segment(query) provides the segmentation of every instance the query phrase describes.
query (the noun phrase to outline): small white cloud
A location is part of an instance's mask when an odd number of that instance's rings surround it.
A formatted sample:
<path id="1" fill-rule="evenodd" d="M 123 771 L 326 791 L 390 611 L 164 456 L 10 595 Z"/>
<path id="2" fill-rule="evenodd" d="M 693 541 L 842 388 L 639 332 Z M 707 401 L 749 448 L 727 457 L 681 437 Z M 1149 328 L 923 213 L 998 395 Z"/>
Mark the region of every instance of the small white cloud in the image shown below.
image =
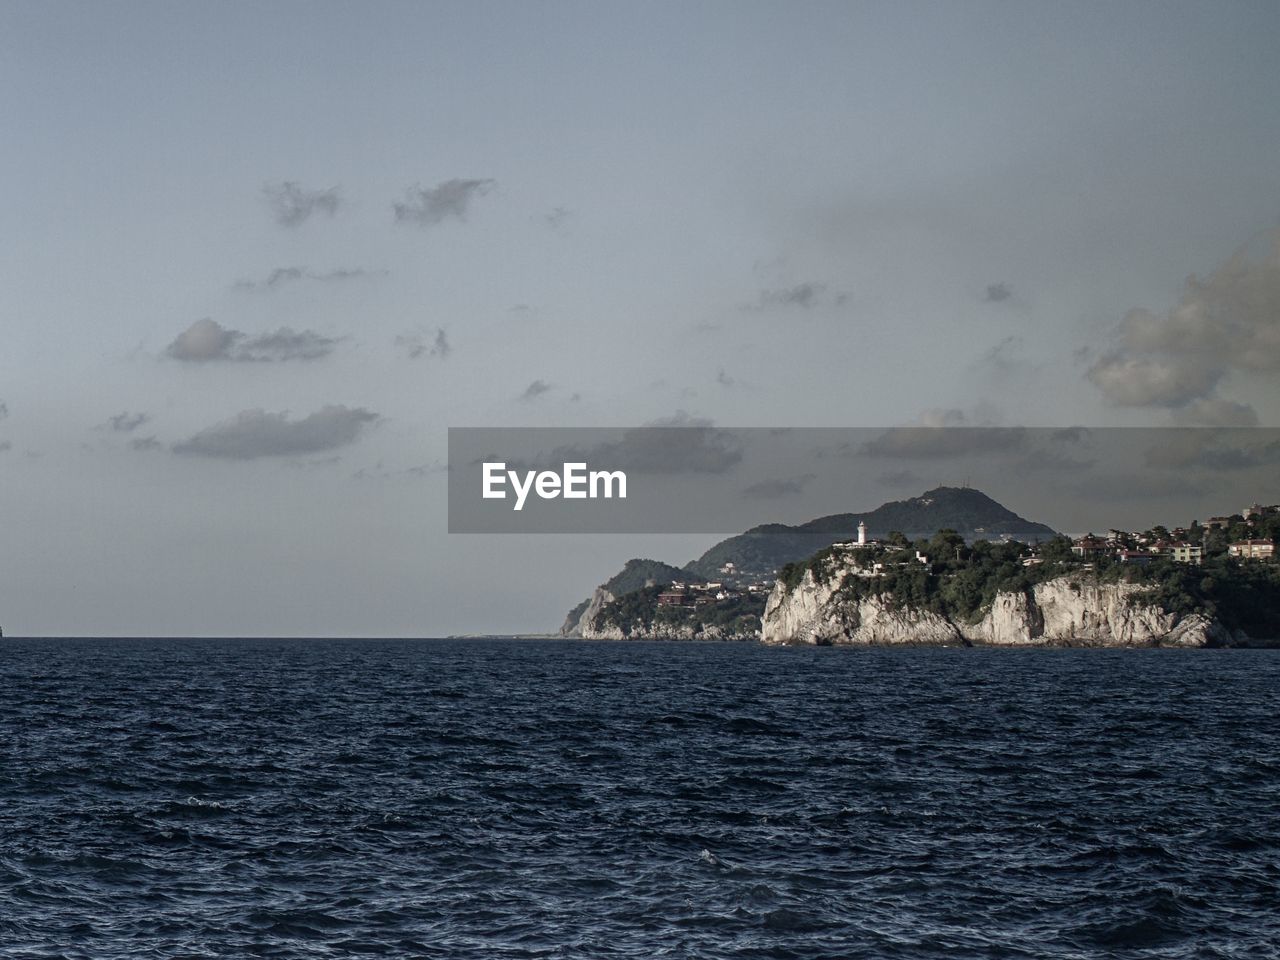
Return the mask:
<path id="1" fill-rule="evenodd" d="M 285 326 L 274 332 L 252 337 L 240 331 L 226 328 L 209 318 L 204 318 L 195 323 L 176 338 L 166 351 L 169 356 L 180 361 L 200 363 L 222 361 L 242 362 L 300 360 L 314 360 L 326 356 L 334 350 L 339 341 L 308 330 L 296 331 Z"/>

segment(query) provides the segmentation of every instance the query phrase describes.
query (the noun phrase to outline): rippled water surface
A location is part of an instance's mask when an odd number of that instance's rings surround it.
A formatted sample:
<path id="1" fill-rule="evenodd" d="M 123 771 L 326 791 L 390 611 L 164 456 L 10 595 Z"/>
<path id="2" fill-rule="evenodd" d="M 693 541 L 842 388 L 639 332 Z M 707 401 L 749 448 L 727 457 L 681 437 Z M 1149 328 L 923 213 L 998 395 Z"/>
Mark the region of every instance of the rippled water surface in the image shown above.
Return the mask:
<path id="1" fill-rule="evenodd" d="M 748 645 L 562 643 L 503 641 L 6 641 L 0 658 L 0 956 L 92 957 L 790 958 L 899 957 L 1277 957 L 1280 948 L 1280 651 L 914 650 L 771 649 Z"/>

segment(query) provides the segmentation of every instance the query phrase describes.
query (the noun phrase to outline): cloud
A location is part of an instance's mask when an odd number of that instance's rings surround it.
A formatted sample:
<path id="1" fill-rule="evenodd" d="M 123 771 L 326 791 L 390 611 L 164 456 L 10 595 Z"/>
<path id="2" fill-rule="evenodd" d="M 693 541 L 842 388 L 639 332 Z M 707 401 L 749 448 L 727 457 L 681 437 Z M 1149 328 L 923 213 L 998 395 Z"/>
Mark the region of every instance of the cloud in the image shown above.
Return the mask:
<path id="1" fill-rule="evenodd" d="M 1182 426 L 1227 427 L 1250 427 L 1257 426 L 1259 422 L 1258 414 L 1250 405 L 1217 398 L 1204 398 L 1191 403 L 1174 414 L 1175 423 Z"/>
<path id="2" fill-rule="evenodd" d="M 1189 277 L 1178 305 L 1163 315 L 1137 308 L 1126 314 L 1116 331 L 1117 345 L 1092 365 L 1086 375 L 1111 403 L 1123 406 L 1180 408 L 1211 397 L 1221 383 L 1232 375 L 1273 374 L 1280 370 L 1280 229 L 1266 235 L 1265 244 L 1270 248 L 1260 256 L 1253 256 L 1248 248 L 1239 250 L 1207 278 Z"/>
<path id="3" fill-rule="evenodd" d="M 719 368 L 716 379 L 717 383 L 726 388 L 734 386 L 736 382 L 734 378 L 728 375 L 723 368 Z"/>
<path id="4" fill-rule="evenodd" d="M 309 360 L 322 358 L 332 352 L 338 341 L 308 330 L 296 331 L 283 326 L 278 331 L 246 340 L 236 352 L 233 358 L 237 360 L 260 361 Z"/>
<path id="5" fill-rule="evenodd" d="M 755 499 L 780 499 L 801 494 L 809 483 L 816 479 L 816 474 L 807 473 L 797 477 L 786 479 L 772 479 L 759 482 L 746 487 L 742 492 L 744 496 Z"/>
<path id="6" fill-rule="evenodd" d="M 353 480 L 385 480 L 401 477 L 407 477 L 415 479 L 421 479 L 448 472 L 447 465 L 439 461 L 414 465 L 398 469 L 389 469 L 385 467 L 383 461 L 379 460 L 373 467 L 361 467 L 351 474 Z"/>
<path id="7" fill-rule="evenodd" d="M 1092 439 L 1092 429 L 1077 425 L 1069 427 L 1053 429 L 1048 436 L 1051 441 L 1064 444 L 1085 443 Z"/>
<path id="8" fill-rule="evenodd" d="M 1012 290 L 1006 283 L 995 283 L 987 285 L 983 299 L 986 303 L 998 303 L 1012 298 Z"/>
<path id="9" fill-rule="evenodd" d="M 294 181 L 283 181 L 266 183 L 262 189 L 276 221 L 280 225 L 291 228 L 300 226 L 316 213 L 324 213 L 331 217 L 336 213 L 341 203 L 337 187 L 321 190 L 307 190 Z"/>
<path id="10" fill-rule="evenodd" d="M 893 487 L 913 487 L 923 482 L 920 475 L 911 470 L 905 469 L 887 471 L 880 474 L 876 478 L 879 483 Z"/>
<path id="11" fill-rule="evenodd" d="M 130 441 L 130 447 L 136 451 L 150 451 L 163 449 L 163 444 L 155 438 L 155 435 L 150 436 L 135 438 Z"/>
<path id="12" fill-rule="evenodd" d="M 285 462 L 290 468 L 307 471 L 321 469 L 342 463 L 343 457 L 339 454 L 325 456 L 308 459 L 291 459 Z"/>
<path id="13" fill-rule="evenodd" d="M 812 281 L 805 281 L 797 284 L 761 290 L 754 302 L 743 305 L 741 309 L 745 311 L 762 311 L 774 308 L 794 308 L 807 311 L 826 306 L 841 306 L 850 299 L 847 293 L 830 291 L 826 285 Z"/>
<path id="14" fill-rule="evenodd" d="M 1015 335 L 1011 335 L 1004 338 L 984 353 L 980 359 L 979 364 L 1002 374 L 1011 373 L 1025 362 L 1020 355 L 1025 343 L 1021 337 Z"/>
<path id="15" fill-rule="evenodd" d="M 564 207 L 558 206 L 542 217 L 544 223 L 552 229 L 557 229 L 564 225 L 573 215 L 571 211 Z"/>
<path id="16" fill-rule="evenodd" d="M 906 459 L 952 458 L 1021 450 L 1026 446 L 1026 431 L 1020 427 L 971 426 L 962 410 L 955 409 L 925 411 L 921 416 L 921 425 L 892 428 L 862 445 L 858 452 L 866 456 Z"/>
<path id="17" fill-rule="evenodd" d="M 1047 472 L 1058 474 L 1072 472 L 1077 473 L 1094 469 L 1098 463 L 1097 458 L 1087 458 L 1074 456 L 1062 450 L 1037 446 L 1027 450 L 1026 454 L 1012 462 L 1008 468 L 1010 476 L 1024 476 L 1038 472 Z M 1036 431 L 1035 437 L 1041 440 L 1040 431 Z"/>
<path id="18" fill-rule="evenodd" d="M 552 389 L 551 385 L 543 380 L 539 379 L 532 382 L 521 395 L 519 399 L 523 401 L 530 401 L 548 392 Z"/>
<path id="19" fill-rule="evenodd" d="M 758 302 L 761 307 L 778 305 L 799 307 L 805 309 L 809 309 L 819 304 L 826 289 L 824 285 L 811 282 L 806 282 L 785 288 L 761 291 Z"/>
<path id="20" fill-rule="evenodd" d="M 8 417 L 9 411 L 7 405 L 4 401 L 0 401 L 0 419 L 4 419 Z"/>
<path id="21" fill-rule="evenodd" d="M 565 462 L 584 462 L 609 469 L 644 474 L 722 474 L 738 464 L 743 456 L 741 439 L 732 432 L 717 428 L 709 421 L 679 412 L 672 417 L 663 418 L 624 432 L 620 440 L 604 442 L 585 447 L 573 445 L 558 447 L 542 463 L 530 465 L 557 466 Z"/>
<path id="22" fill-rule="evenodd" d="M 12 449 L 12 441 L 5 440 L 0 442 L 0 452 L 7 452 Z"/>
<path id="23" fill-rule="evenodd" d="M 273 288 L 283 283 L 300 279 L 304 276 L 303 268 L 293 267 L 277 268 L 271 272 L 264 282 L 266 287 Z"/>
<path id="24" fill-rule="evenodd" d="M 108 417 L 108 424 L 113 431 L 120 432 L 131 432 L 151 419 L 146 413 L 131 413 L 127 411 Z"/>
<path id="25" fill-rule="evenodd" d="M 245 290 L 273 291 L 291 283 L 306 280 L 321 282 L 337 282 L 388 275 L 386 270 L 370 270 L 363 268 L 337 268 L 322 272 L 309 271 L 306 267 L 277 267 L 261 280 L 242 280 L 235 283 L 235 288 Z"/>
<path id="26" fill-rule="evenodd" d="M 174 340 L 167 349 L 168 355 L 179 360 L 189 362 L 199 362 L 230 359 L 230 349 L 243 334 L 226 328 L 209 318 L 204 318 L 194 323 Z"/>
<path id="27" fill-rule="evenodd" d="M 209 318 L 203 318 L 184 331 L 171 343 L 166 352 L 171 357 L 180 361 L 197 363 L 221 361 L 244 362 L 257 362 L 319 359 L 331 353 L 339 341 L 308 330 L 296 331 L 285 326 L 274 332 L 251 337 L 242 332 L 224 327 Z"/>
<path id="28" fill-rule="evenodd" d="M 904 459 L 954 458 L 1022 449 L 1025 439 L 1023 429 L 1016 427 L 904 427 L 892 429 L 864 444 L 861 449 L 862 455 Z"/>
<path id="29" fill-rule="evenodd" d="M 1091 474 L 1083 482 L 1066 485 L 1066 489 L 1075 495 L 1097 503 L 1122 502 L 1148 502 L 1154 499 L 1200 497 L 1209 491 L 1207 485 L 1182 473 L 1155 475 L 1148 473 L 1131 472 L 1111 474 Z"/>
<path id="30" fill-rule="evenodd" d="M 1145 450 L 1145 463 L 1150 466 L 1183 470 L 1194 467 L 1215 471 L 1233 471 L 1280 464 L 1280 433 L 1275 430 L 1251 428 L 1239 429 L 1208 429 L 1194 428 L 1163 431 L 1158 442 Z"/>
<path id="31" fill-rule="evenodd" d="M 406 190 L 406 201 L 394 203 L 393 208 L 396 222 L 411 223 L 421 226 L 432 226 L 450 218 L 465 222 L 470 206 L 475 198 L 486 195 L 496 182 L 491 179 L 455 179 L 445 181 L 430 189 L 415 186 Z"/>
<path id="32" fill-rule="evenodd" d="M 363 268 L 336 268 L 320 273 L 310 273 L 306 276 L 310 279 L 326 282 L 340 281 L 370 277 L 380 277 L 388 275 L 388 271 L 384 269 L 377 269 L 371 270 Z"/>
<path id="33" fill-rule="evenodd" d="M 1204 397 L 1215 389 L 1226 370 L 1215 362 L 1206 362 L 1207 358 L 1167 356 L 1162 357 L 1134 356 L 1116 352 L 1102 357 L 1089 369 L 1088 377 L 1103 393 L 1107 400 L 1116 405 L 1142 407 L 1178 407 Z"/>
<path id="34" fill-rule="evenodd" d="M 432 345 L 431 352 L 432 356 L 446 357 L 452 352 L 452 348 L 448 340 L 444 328 L 439 328 Z"/>
<path id="35" fill-rule="evenodd" d="M 187 440 L 172 446 L 173 453 L 226 459 L 245 460 L 268 456 L 282 456 L 306 454 L 329 450 L 349 444 L 358 439 L 365 425 L 379 419 L 376 414 L 363 408 L 330 405 L 299 420 L 290 420 L 286 412 L 268 413 L 260 409 L 246 410 L 231 419 L 202 430 Z"/>
<path id="36" fill-rule="evenodd" d="M 423 335 L 418 333 L 401 336 L 397 336 L 395 342 L 398 347 L 405 349 L 409 358 L 414 359 L 424 356 L 446 358 L 452 351 L 452 347 L 443 328 L 438 328 L 433 340 L 429 343 Z"/>

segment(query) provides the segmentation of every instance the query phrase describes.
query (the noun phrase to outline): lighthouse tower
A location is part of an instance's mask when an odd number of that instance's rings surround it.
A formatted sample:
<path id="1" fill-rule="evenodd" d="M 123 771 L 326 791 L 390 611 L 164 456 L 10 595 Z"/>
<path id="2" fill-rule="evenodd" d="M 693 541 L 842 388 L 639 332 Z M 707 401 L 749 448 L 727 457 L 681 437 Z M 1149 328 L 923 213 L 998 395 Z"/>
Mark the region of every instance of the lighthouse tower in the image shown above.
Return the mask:
<path id="1" fill-rule="evenodd" d="M 858 532 L 857 545 L 861 547 L 866 545 L 867 541 L 866 535 L 867 531 L 865 522 L 860 521 L 857 528 Z"/>

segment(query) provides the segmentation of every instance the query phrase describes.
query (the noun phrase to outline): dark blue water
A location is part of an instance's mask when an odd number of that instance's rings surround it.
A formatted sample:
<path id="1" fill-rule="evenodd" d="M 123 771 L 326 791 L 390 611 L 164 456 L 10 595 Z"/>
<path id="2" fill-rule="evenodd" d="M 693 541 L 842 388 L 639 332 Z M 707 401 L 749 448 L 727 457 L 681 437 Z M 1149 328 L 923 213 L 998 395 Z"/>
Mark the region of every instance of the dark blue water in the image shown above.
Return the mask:
<path id="1" fill-rule="evenodd" d="M 438 957 L 443 958 L 1276 957 L 1280 950 L 1280 653 L 1260 651 L 1068 651 L 766 649 L 754 646 L 513 642 L 3 641 L 0 651 L 0 952 L 5 957 Z"/>

